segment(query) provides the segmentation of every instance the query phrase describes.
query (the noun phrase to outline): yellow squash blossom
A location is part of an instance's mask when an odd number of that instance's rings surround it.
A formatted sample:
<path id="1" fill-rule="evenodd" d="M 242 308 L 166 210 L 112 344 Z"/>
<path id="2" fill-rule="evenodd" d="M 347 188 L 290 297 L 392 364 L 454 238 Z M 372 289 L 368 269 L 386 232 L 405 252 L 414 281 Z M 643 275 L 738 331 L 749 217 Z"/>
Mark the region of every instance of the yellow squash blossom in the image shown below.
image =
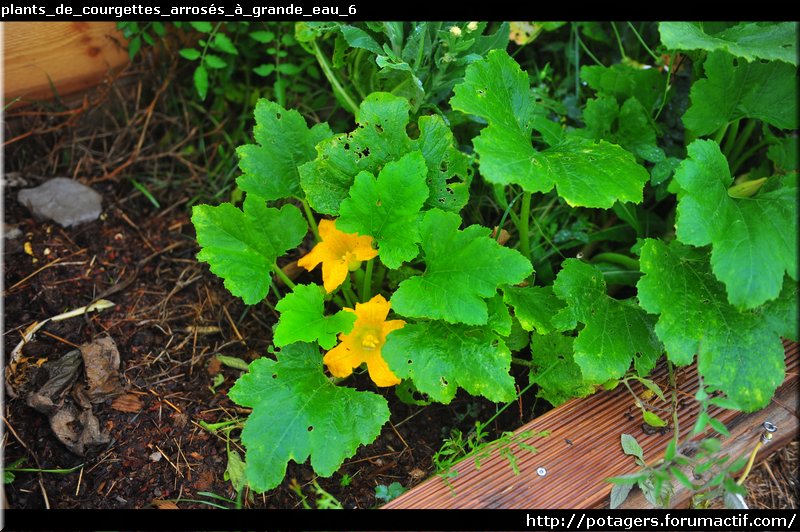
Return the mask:
<path id="1" fill-rule="evenodd" d="M 333 291 L 342 284 L 347 276 L 348 271 L 357 269 L 362 261 L 369 260 L 377 256 L 378 251 L 372 247 L 372 237 L 345 233 L 335 228 L 335 220 L 322 219 L 319 224 L 319 232 L 321 240 L 311 251 L 297 262 L 298 266 L 310 271 L 322 262 L 322 273 L 324 289 L 329 293 Z"/>
<path id="2" fill-rule="evenodd" d="M 325 354 L 323 361 L 327 366 L 332 375 L 340 378 L 349 376 L 355 368 L 366 362 L 370 378 L 379 386 L 385 387 L 398 384 L 402 381 L 391 371 L 381 355 L 381 351 L 389 332 L 402 328 L 406 323 L 401 320 L 385 321 L 391 306 L 382 295 L 376 295 L 368 303 L 356 303 L 355 310 L 347 308 L 344 310 L 355 313 L 357 317 L 352 331 L 347 334 L 342 333 L 338 336 L 341 343 Z"/>

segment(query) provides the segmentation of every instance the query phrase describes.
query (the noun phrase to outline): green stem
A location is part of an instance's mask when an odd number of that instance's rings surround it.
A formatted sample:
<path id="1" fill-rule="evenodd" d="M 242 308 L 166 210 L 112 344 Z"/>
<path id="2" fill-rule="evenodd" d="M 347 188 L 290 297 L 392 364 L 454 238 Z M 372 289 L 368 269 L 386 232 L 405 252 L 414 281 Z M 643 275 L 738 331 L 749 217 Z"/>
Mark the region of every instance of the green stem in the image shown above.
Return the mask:
<path id="1" fill-rule="evenodd" d="M 672 415 L 674 439 L 677 447 L 679 440 L 679 424 L 677 402 L 678 402 L 677 395 L 677 386 L 675 373 L 673 364 L 667 359 L 667 364 L 669 375 L 670 386 L 672 392 L 671 397 Z"/>
<path id="2" fill-rule="evenodd" d="M 495 236 L 495 240 L 499 240 L 501 231 L 504 225 L 509 214 L 512 214 L 511 209 L 516 202 L 522 195 L 522 193 L 518 193 L 514 198 L 506 207 L 500 221 L 497 226 L 497 231 Z"/>
<path id="3" fill-rule="evenodd" d="M 311 208 L 306 200 L 300 200 L 306 217 L 316 242 L 320 242 L 321 240 L 318 230 L 318 226 L 312 212 Z"/>
<path id="4" fill-rule="evenodd" d="M 384 282 L 388 269 L 379 263 L 377 270 L 377 273 L 375 274 L 375 278 L 372 283 L 375 286 L 380 287 L 384 286 Z"/>
<path id="5" fill-rule="evenodd" d="M 232 425 L 241 424 L 241 420 L 237 419 L 233 419 L 217 423 L 208 423 L 202 420 L 197 423 L 204 429 L 208 431 L 213 433 L 220 429 L 227 427 Z"/>
<path id="6" fill-rule="evenodd" d="M 516 401 L 536 383 L 531 381 L 527 386 L 520 391 L 515 398 L 515 400 L 507 403 L 501 408 L 490 418 L 482 425 L 487 427 L 495 419 L 506 409 L 512 404 L 516 404 Z"/>
<path id="7" fill-rule="evenodd" d="M 725 134 L 730 124 L 730 122 L 728 122 L 718 129 L 716 134 L 714 138 L 714 140 L 717 144 L 721 144 Z"/>
<path id="8" fill-rule="evenodd" d="M 727 132 L 725 138 L 724 147 L 722 147 L 722 151 L 727 157 L 731 157 L 731 152 L 735 144 L 736 144 L 741 120 L 737 118 Z"/>
<path id="9" fill-rule="evenodd" d="M 622 58 L 623 58 L 627 57 L 618 31 L 616 27 L 616 25 L 612 20 L 611 25 L 614 32 L 620 53 Z"/>
<path id="10" fill-rule="evenodd" d="M 375 261 L 372 259 L 367 261 L 365 274 L 364 275 L 362 294 L 361 294 L 363 302 L 368 302 L 371 298 L 371 285 L 373 273 L 374 265 Z"/>
<path id="11" fill-rule="evenodd" d="M 730 161 L 731 160 L 737 160 L 741 154 L 742 151 L 749 140 L 756 126 L 756 120 L 748 120 L 743 130 L 738 136 L 738 138 L 731 151 L 726 153 Z"/>
<path id="12" fill-rule="evenodd" d="M 511 361 L 511 362 L 515 364 L 524 366 L 529 367 L 529 368 L 534 367 L 534 363 L 531 361 L 512 356 Z"/>
<path id="13" fill-rule="evenodd" d="M 359 107 L 345 87 L 340 82 L 327 59 L 319 47 L 318 43 L 314 40 L 313 44 L 315 56 L 326 77 L 331 84 L 334 90 L 342 99 L 348 111 L 355 115 L 357 114 Z"/>
<path id="14" fill-rule="evenodd" d="M 736 175 L 741 165 L 745 162 L 755 153 L 761 149 L 770 143 L 765 139 L 760 142 L 749 149 L 736 160 L 731 167 L 731 174 Z"/>
<path id="15" fill-rule="evenodd" d="M 529 223 L 529 219 L 531 204 L 531 192 L 524 191 L 522 201 L 520 209 L 520 218 L 518 228 L 520 243 L 520 251 L 526 259 L 530 260 L 530 246 Z"/>
<path id="16" fill-rule="evenodd" d="M 660 63 L 660 58 L 656 55 L 644 41 L 640 34 L 635 28 L 631 22 L 626 22 L 635 35 L 638 40 L 642 45 L 648 53 L 654 60 L 657 65 L 659 61 Z"/>
<path id="17" fill-rule="evenodd" d="M 280 267 L 278 267 L 277 263 L 273 263 L 272 268 L 273 272 L 283 281 L 286 286 L 293 290 L 296 286 L 294 282 L 282 271 Z"/>
<path id="18" fill-rule="evenodd" d="M 596 255 L 592 258 L 592 262 L 607 262 L 621 266 L 629 270 L 635 271 L 639 271 L 639 261 L 628 256 L 617 253 L 609 252 L 604 252 Z"/>
<path id="19" fill-rule="evenodd" d="M 657 112 L 653 119 L 653 123 L 657 121 L 664 107 L 667 100 L 668 93 L 670 86 L 670 81 L 672 76 L 673 64 L 675 55 L 671 55 L 667 71 L 667 78 L 665 83 L 664 90 L 661 103 Z"/>
<path id="20" fill-rule="evenodd" d="M 358 300 L 353 292 L 351 285 L 350 276 L 348 275 L 342 285 L 342 293 L 344 296 L 349 308 L 355 308 L 354 303 Z"/>
<path id="21" fill-rule="evenodd" d="M 604 66 L 602 62 L 596 57 L 582 41 L 579 36 L 578 38 L 578 42 L 581 47 L 586 54 L 599 66 Z"/>
<path id="22" fill-rule="evenodd" d="M 43 473 L 64 474 L 68 474 L 73 472 L 79 469 L 84 466 L 84 464 L 80 464 L 70 469 L 47 469 L 25 468 L 13 468 L 9 467 L 4 469 L 5 471 L 14 472 L 24 472 Z"/>
<path id="23" fill-rule="evenodd" d="M 276 303 L 282 299 L 282 296 L 276 285 L 276 284 L 272 278 L 270 280 L 270 288 L 272 291 L 276 299 Z M 269 302 L 266 300 L 265 298 L 265 302 Z"/>

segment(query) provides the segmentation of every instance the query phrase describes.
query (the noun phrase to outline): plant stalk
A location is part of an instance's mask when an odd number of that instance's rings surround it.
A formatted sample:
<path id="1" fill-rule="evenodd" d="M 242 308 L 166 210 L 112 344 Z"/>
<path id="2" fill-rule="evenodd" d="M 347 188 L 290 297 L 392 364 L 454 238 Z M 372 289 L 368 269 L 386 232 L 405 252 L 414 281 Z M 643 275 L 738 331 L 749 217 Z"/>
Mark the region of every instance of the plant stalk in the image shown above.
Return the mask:
<path id="1" fill-rule="evenodd" d="M 523 193 L 522 203 L 520 209 L 520 218 L 518 228 L 520 243 L 520 251 L 526 259 L 530 260 L 530 246 L 529 223 L 532 193 L 527 191 Z"/>
<path id="2" fill-rule="evenodd" d="M 359 107 L 345 87 L 342 84 L 336 75 L 327 59 L 319 47 L 318 43 L 314 40 L 313 44 L 315 56 L 326 77 L 331 84 L 336 94 L 340 96 L 347 110 L 355 116 L 357 114 Z"/>
<path id="3" fill-rule="evenodd" d="M 282 270 L 277 264 L 273 262 L 272 267 L 273 272 L 283 281 L 286 286 L 293 290 L 296 285 Z"/>
<path id="4" fill-rule="evenodd" d="M 367 261 L 362 290 L 362 302 L 368 302 L 371 298 L 371 287 L 374 265 L 374 258 Z"/>
<path id="5" fill-rule="evenodd" d="M 310 228 L 315 238 L 315 242 L 320 242 L 321 238 L 319 234 L 318 227 L 317 223 L 313 215 L 313 213 L 307 200 L 301 199 L 300 201 L 301 203 Z"/>
<path id="6" fill-rule="evenodd" d="M 748 120 L 744 128 L 738 137 L 730 152 L 726 152 L 730 160 L 737 160 L 741 154 L 748 141 L 749 141 L 753 131 L 756 126 L 756 120 Z"/>

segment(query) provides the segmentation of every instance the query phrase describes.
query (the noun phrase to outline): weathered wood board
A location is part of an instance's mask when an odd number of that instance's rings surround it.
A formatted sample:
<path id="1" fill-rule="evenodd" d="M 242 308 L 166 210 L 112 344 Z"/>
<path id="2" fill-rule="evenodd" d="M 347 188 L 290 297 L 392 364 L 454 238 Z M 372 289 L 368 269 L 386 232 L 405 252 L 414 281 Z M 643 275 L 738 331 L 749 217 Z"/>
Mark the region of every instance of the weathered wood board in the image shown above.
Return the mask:
<path id="1" fill-rule="evenodd" d="M 124 45 L 125 41 L 113 22 L 76 22 L 7 22 L 2 24 L 3 34 L 3 90 L 4 106 L 18 98 L 21 102 L 54 98 L 53 86 L 60 97 L 84 91 L 101 83 L 112 72 L 124 66 L 129 60 Z"/>
<path id="2" fill-rule="evenodd" d="M 635 436 L 643 448 L 645 460 L 652 463 L 662 458 L 672 434 L 644 434 L 642 420 L 630 394 L 621 386 L 610 392 L 599 392 L 589 397 L 570 401 L 531 421 L 516 431 L 551 432 L 547 437 L 532 437 L 522 441 L 537 448 L 536 454 L 511 445 L 521 472 L 516 476 L 508 462 L 496 452 L 476 467 L 473 460 L 467 459 L 456 464 L 457 477 L 449 479 L 450 486 L 440 477 L 433 477 L 382 507 L 388 509 L 395 508 L 436 509 L 459 508 L 465 509 L 600 508 L 608 506 L 611 486 L 605 478 L 637 471 L 633 458 L 621 452 L 620 437 L 624 432 Z M 778 426 L 772 442 L 760 449 L 760 460 L 798 436 L 798 369 L 800 362 L 798 343 L 785 342 L 787 371 L 784 382 L 767 408 L 751 414 L 713 408 L 708 413 L 727 425 L 732 437 L 723 438 L 723 451 L 735 457 L 752 449 L 763 431 L 761 425 L 767 419 Z M 698 416 L 699 405 L 693 398 L 698 388 L 696 366 L 687 366 L 677 371 L 678 395 L 686 399 L 677 403 L 682 435 L 691 430 Z M 663 363 L 651 377 L 667 391 L 668 376 Z M 671 502 L 672 506 L 686 506 L 692 493 L 677 491 Z M 632 494 L 624 507 L 633 508 L 646 506 L 643 496 Z"/>

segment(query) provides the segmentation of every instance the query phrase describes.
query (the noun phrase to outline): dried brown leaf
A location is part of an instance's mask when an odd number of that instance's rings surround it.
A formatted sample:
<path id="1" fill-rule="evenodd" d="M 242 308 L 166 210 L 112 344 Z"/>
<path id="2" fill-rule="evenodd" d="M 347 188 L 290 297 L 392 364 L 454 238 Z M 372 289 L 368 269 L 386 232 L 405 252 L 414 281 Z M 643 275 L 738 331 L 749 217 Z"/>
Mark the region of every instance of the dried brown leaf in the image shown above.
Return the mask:
<path id="1" fill-rule="evenodd" d="M 118 411 L 128 413 L 135 413 L 140 411 L 144 405 L 141 399 L 136 394 L 126 394 L 116 398 L 111 405 L 112 408 Z"/>
<path id="2" fill-rule="evenodd" d="M 153 505 L 160 510 L 175 510 L 179 509 L 175 502 L 167 500 L 154 499 L 152 502 Z"/>

